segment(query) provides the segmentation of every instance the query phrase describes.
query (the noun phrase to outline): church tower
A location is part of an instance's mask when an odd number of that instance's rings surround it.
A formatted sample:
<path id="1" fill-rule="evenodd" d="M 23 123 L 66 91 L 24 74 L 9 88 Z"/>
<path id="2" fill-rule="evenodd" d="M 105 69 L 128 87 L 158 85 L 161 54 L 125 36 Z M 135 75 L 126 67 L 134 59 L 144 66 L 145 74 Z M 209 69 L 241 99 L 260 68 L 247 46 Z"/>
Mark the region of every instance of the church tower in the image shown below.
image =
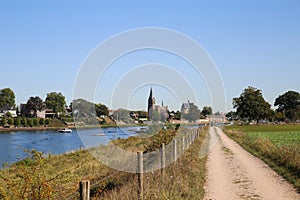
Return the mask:
<path id="1" fill-rule="evenodd" d="M 151 88 L 148 100 L 148 117 L 150 118 L 153 108 L 154 110 L 155 104 L 155 98 L 153 96 L 152 92 L 152 88 Z"/>

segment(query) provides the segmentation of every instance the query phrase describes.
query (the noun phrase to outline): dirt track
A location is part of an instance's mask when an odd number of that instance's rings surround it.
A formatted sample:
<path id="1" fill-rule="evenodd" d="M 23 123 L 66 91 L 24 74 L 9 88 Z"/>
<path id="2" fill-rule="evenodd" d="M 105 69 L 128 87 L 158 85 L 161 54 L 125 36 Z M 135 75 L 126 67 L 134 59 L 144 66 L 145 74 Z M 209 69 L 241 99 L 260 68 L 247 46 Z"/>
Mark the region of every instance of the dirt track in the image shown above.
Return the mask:
<path id="1" fill-rule="evenodd" d="M 210 128 L 211 143 L 210 145 L 212 149 L 209 155 L 207 165 L 208 173 L 207 182 L 205 188 L 206 192 L 205 199 L 222 200 L 247 199 L 280 200 L 300 200 L 300 194 L 288 183 L 259 159 L 253 156 L 243 149 L 236 143 L 225 135 L 220 128 L 215 128 Z"/>

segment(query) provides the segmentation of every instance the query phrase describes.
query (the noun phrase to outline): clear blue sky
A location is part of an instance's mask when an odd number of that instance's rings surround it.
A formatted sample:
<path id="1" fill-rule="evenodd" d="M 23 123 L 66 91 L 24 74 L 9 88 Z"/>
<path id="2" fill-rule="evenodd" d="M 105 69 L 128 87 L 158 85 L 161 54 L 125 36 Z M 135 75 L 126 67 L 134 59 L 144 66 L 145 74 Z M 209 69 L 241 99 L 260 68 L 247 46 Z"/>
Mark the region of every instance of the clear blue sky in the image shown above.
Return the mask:
<path id="1" fill-rule="evenodd" d="M 66 96 L 68 103 L 72 100 L 73 86 L 80 66 L 91 50 L 107 38 L 120 32 L 135 28 L 148 27 L 161 27 L 176 30 L 191 37 L 204 47 L 216 64 L 223 79 L 227 97 L 227 110 L 231 110 L 232 98 L 238 96 L 244 88 L 250 85 L 261 89 L 266 100 L 273 104 L 276 97 L 288 90 L 300 91 L 299 77 L 300 73 L 300 0 L 265 0 L 193 1 L 73 1 L 69 0 L 39 1 L 11 1 L 0 1 L 0 65 L 1 71 L 0 88 L 9 87 L 13 89 L 16 95 L 17 103 L 26 102 L 30 96 L 37 95 L 44 99 L 47 93 L 53 91 L 60 91 Z M 142 87 L 147 94 L 135 103 L 130 100 L 130 107 L 146 109 L 141 105 L 148 93 L 148 88 Z M 206 91 L 199 95 L 200 107 L 211 104 Z M 95 99 L 106 104 L 110 104 L 103 93 L 99 92 Z M 160 92 L 156 90 L 156 95 L 159 102 L 163 99 Z M 141 91 L 136 91 L 135 96 L 140 96 Z M 176 109 L 178 105 L 170 105 L 171 108 Z M 163 101 L 168 105 L 167 99 Z"/>

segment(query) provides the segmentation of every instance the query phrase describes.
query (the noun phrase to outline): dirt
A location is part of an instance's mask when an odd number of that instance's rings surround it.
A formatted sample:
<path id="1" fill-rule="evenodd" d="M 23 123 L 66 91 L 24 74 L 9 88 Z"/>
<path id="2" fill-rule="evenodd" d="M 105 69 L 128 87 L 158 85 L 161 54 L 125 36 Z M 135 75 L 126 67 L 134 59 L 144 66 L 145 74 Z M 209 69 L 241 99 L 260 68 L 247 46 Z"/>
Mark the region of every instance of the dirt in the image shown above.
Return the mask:
<path id="1" fill-rule="evenodd" d="M 227 200 L 244 199 L 283 200 L 300 200 L 300 195 L 295 188 L 275 172 L 262 161 L 249 153 L 242 148 L 236 143 L 225 135 L 220 128 L 211 127 L 209 131 L 211 139 L 210 146 L 211 150 L 208 157 L 207 168 L 208 172 L 207 177 L 207 181 L 205 187 L 206 194 L 204 199 L 209 200 Z"/>

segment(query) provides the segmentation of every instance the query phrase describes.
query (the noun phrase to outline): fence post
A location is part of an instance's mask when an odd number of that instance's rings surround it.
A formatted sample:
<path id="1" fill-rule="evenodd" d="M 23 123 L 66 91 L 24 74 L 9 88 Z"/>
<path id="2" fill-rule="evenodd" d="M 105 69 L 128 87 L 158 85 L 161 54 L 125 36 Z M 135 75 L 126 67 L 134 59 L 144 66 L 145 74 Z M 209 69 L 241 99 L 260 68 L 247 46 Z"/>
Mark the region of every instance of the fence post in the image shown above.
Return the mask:
<path id="1" fill-rule="evenodd" d="M 138 186 L 139 184 L 138 191 L 138 200 L 142 200 L 143 198 L 143 152 L 138 152 Z"/>
<path id="2" fill-rule="evenodd" d="M 182 151 L 186 150 L 185 149 L 185 137 L 183 135 L 182 140 Z"/>
<path id="3" fill-rule="evenodd" d="M 88 180 L 82 180 L 82 182 L 81 180 L 79 184 L 80 200 L 89 200 L 90 198 L 90 181 Z"/>
<path id="4" fill-rule="evenodd" d="M 175 138 L 173 141 L 173 153 L 174 153 L 173 157 L 174 159 L 174 163 L 177 159 L 177 142 Z"/>
<path id="5" fill-rule="evenodd" d="M 166 144 L 162 143 L 161 152 L 161 171 L 162 175 L 164 175 L 165 161 L 165 145 Z"/>

